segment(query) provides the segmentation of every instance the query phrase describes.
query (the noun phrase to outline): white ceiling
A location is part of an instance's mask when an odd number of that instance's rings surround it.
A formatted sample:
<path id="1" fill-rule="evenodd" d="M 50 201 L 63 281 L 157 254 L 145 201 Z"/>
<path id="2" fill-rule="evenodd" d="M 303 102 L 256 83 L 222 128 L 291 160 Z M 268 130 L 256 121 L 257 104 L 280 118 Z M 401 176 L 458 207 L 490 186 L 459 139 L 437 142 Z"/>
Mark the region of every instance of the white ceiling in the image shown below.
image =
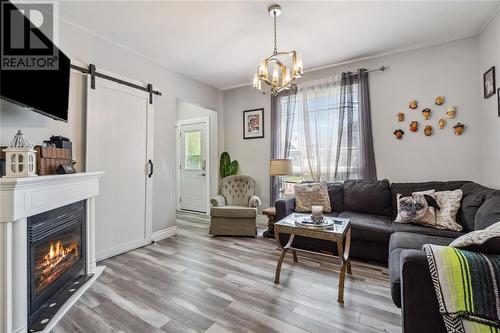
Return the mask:
<path id="1" fill-rule="evenodd" d="M 253 73 L 260 59 L 273 53 L 272 19 L 267 13 L 267 7 L 273 2 L 267 1 L 195 1 L 67 1 L 60 4 L 60 16 L 65 19 L 170 68 L 223 90 L 240 85 L 250 84 Z M 477 34 L 500 5 L 500 1 L 372 1 L 368 2 L 342 1 L 277 1 L 283 8 L 283 13 L 278 19 L 278 48 L 282 50 L 294 49 L 303 53 L 304 66 L 306 70 L 404 49 L 416 48 L 452 40 Z"/>

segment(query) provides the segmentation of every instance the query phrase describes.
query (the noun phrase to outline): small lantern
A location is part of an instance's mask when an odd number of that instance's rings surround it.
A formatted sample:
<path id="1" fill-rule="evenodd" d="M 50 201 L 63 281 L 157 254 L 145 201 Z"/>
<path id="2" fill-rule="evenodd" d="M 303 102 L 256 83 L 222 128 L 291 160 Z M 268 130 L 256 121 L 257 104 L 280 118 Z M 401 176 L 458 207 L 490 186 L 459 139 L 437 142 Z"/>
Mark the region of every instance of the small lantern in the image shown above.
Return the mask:
<path id="1" fill-rule="evenodd" d="M 23 134 L 21 130 L 19 130 L 7 148 L 3 150 L 6 154 L 6 177 L 26 177 L 37 176 L 36 171 L 36 151 Z"/>

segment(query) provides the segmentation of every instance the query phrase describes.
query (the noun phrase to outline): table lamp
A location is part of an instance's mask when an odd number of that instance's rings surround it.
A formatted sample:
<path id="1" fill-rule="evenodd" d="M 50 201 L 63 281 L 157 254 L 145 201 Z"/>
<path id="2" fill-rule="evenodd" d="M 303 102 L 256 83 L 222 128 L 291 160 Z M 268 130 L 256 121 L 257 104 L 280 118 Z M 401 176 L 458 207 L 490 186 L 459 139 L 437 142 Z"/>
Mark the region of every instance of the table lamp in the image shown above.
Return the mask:
<path id="1" fill-rule="evenodd" d="M 290 159 L 272 159 L 270 162 L 270 175 L 273 176 L 279 177 L 291 175 L 293 174 L 292 164 L 292 160 Z M 279 178 L 280 188 L 279 196 L 278 200 L 283 198 L 285 189 L 282 185 L 282 180 L 283 179 Z"/>

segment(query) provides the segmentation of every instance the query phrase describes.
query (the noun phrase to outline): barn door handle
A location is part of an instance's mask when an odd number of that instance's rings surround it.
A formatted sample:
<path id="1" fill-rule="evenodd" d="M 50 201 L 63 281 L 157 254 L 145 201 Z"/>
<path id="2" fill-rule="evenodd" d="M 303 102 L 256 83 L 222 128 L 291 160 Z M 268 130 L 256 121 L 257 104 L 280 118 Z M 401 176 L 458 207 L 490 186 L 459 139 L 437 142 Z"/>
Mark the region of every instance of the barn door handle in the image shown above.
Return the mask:
<path id="1" fill-rule="evenodd" d="M 154 172 L 154 166 L 152 160 L 150 160 L 152 159 L 148 160 L 149 168 L 149 172 L 148 177 L 151 178 Z"/>

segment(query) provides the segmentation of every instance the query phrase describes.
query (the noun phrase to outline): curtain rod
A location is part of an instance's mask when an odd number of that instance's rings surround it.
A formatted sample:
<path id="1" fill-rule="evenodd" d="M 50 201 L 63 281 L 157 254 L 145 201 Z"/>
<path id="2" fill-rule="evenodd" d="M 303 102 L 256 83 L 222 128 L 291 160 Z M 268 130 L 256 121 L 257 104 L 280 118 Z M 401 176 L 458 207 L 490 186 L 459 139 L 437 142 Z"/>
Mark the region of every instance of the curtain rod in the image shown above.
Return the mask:
<path id="1" fill-rule="evenodd" d="M 378 68 L 376 69 L 367 70 L 368 73 L 373 72 L 379 71 L 383 71 L 387 70 L 387 66 L 383 65 Z"/>

